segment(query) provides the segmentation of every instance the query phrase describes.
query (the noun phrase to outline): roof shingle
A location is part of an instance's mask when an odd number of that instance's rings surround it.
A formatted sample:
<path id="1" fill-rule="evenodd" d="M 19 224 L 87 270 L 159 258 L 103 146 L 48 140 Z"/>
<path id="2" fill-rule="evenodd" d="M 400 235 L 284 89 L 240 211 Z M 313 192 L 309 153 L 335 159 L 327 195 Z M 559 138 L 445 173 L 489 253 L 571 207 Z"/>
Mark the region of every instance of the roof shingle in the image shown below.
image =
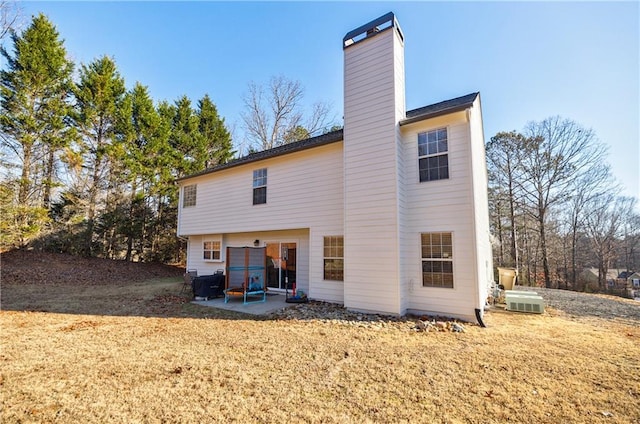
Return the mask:
<path id="1" fill-rule="evenodd" d="M 415 122 L 458 111 L 466 109 L 472 106 L 479 93 L 475 92 L 467 95 L 444 101 L 409 111 L 406 114 L 406 119 L 400 121 L 400 126 Z"/>

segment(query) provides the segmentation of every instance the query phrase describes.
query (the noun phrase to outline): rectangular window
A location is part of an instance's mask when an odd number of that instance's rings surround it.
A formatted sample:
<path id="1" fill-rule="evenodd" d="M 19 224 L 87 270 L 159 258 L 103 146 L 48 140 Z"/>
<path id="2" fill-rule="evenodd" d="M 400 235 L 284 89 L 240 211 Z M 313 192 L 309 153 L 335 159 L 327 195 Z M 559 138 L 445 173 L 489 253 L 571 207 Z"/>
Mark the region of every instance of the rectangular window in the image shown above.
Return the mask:
<path id="1" fill-rule="evenodd" d="M 452 242 L 452 233 L 426 233 L 421 235 L 422 253 L 422 278 L 424 287 L 436 287 L 453 288 L 453 265 Z"/>
<path id="2" fill-rule="evenodd" d="M 431 181 L 449 178 L 448 147 L 447 128 L 440 129 L 424 132 L 418 134 L 419 177 L 420 182 Z"/>
<path id="3" fill-rule="evenodd" d="M 203 260 L 221 260 L 221 245 L 220 241 L 204 241 L 203 246 Z"/>
<path id="4" fill-rule="evenodd" d="M 344 255 L 343 236 L 328 236 L 324 238 L 324 280 L 344 281 Z"/>
<path id="5" fill-rule="evenodd" d="M 254 205 L 266 203 L 267 189 L 267 168 L 255 170 L 253 172 L 253 203 Z"/>
<path id="6" fill-rule="evenodd" d="M 189 185 L 184 187 L 183 190 L 183 207 L 188 207 L 195 206 L 196 204 L 196 199 L 197 185 L 193 184 L 195 185 Z"/>

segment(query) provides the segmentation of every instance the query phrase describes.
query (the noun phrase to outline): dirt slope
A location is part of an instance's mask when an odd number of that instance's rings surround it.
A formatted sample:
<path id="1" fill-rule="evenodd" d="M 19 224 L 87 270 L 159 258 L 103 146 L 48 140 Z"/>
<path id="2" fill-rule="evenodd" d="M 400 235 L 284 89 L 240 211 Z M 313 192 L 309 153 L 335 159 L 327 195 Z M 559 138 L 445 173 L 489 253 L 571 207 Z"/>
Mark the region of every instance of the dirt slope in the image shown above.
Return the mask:
<path id="1" fill-rule="evenodd" d="M 64 254 L 52 253 L 24 250 L 14 250 L 0 254 L 0 281 L 2 285 L 17 284 L 31 284 L 36 283 L 50 285 L 62 284 L 95 285 L 145 281 L 152 278 L 173 277 L 180 276 L 185 271 L 181 268 L 157 263 L 136 263 L 98 258 L 86 258 Z"/>

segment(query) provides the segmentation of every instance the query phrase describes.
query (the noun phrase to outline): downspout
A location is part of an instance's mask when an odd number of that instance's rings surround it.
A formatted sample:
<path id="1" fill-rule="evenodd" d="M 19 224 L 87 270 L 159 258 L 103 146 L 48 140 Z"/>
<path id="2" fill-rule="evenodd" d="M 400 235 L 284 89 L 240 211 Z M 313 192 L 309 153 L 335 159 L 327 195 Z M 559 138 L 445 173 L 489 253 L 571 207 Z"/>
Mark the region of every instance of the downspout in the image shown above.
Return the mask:
<path id="1" fill-rule="evenodd" d="M 484 328 L 486 328 L 486 326 L 483 321 L 482 318 L 481 310 L 480 308 L 476 308 L 475 311 L 475 315 L 479 325 Z"/>

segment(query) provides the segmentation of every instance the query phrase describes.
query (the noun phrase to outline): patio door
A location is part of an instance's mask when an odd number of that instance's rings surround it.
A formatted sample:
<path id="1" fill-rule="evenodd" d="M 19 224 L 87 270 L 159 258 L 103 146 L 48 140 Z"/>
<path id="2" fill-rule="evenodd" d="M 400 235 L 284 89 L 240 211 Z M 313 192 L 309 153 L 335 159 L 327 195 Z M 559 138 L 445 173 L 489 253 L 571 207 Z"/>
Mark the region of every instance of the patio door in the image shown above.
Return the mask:
<path id="1" fill-rule="evenodd" d="M 272 289 L 280 289 L 284 290 L 287 286 L 291 289 L 296 280 L 297 246 L 295 242 L 266 242 L 267 268 L 267 286 Z"/>

